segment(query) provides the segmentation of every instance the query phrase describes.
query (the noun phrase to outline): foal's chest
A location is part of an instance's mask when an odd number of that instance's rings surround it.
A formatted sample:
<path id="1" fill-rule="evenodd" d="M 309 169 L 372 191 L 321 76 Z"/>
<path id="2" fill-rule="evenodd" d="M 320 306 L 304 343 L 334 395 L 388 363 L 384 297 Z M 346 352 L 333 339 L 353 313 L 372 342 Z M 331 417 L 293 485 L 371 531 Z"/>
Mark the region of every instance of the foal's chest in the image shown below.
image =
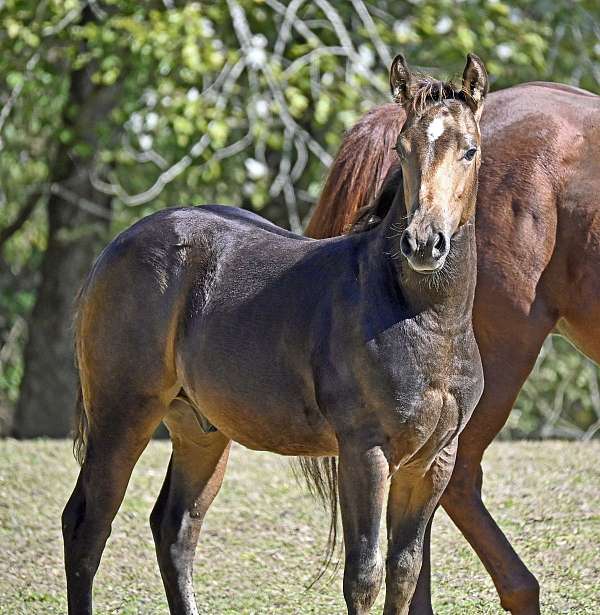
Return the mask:
<path id="1" fill-rule="evenodd" d="M 369 356 L 375 366 L 373 379 L 363 387 L 367 406 L 375 409 L 376 418 L 382 425 L 386 436 L 390 441 L 398 443 L 399 457 L 408 456 L 428 443 L 427 449 L 436 450 L 463 429 L 478 401 L 483 389 L 483 377 L 480 356 L 470 325 L 459 331 L 445 332 L 441 329 L 425 331 L 410 322 L 403 330 L 373 339 L 369 344 Z"/>

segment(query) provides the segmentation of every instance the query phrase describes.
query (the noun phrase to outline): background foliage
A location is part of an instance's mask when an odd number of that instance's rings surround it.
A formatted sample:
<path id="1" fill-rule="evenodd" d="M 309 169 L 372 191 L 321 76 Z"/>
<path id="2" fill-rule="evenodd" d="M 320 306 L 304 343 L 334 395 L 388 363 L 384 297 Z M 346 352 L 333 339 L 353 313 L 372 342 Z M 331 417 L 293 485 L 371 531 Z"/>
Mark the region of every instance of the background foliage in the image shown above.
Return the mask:
<path id="1" fill-rule="evenodd" d="M 45 271 L 65 266 L 58 261 L 47 264 L 49 244 L 88 242 L 91 228 L 102 243 L 135 219 L 165 206 L 219 201 L 244 206 L 300 233 L 344 131 L 371 106 L 388 100 L 387 65 L 399 49 L 425 69 L 436 66 L 449 75 L 462 66 L 466 52 L 475 50 L 485 58 L 495 89 L 528 80 L 562 81 L 600 92 L 600 43 L 597 7 L 595 1 L 539 0 L 507 2 L 484 0 L 336 1 L 220 0 L 209 2 L 144 1 L 6 0 L 0 3 L 0 301 L 0 412 L 6 431 L 20 394 L 27 331 Z M 561 340 L 548 341 L 533 374 L 520 396 L 505 433 L 514 437 L 592 437 L 600 427 L 600 400 L 597 368 Z M 51 200 L 67 212 L 60 223 L 48 224 Z M 84 168 L 83 188 L 70 180 Z M 83 73 L 86 79 L 75 97 L 73 85 Z M 95 115 L 87 110 L 88 101 L 95 101 Z M 100 97 L 107 96 L 105 107 L 97 109 Z M 39 349 L 26 360 L 37 361 Z"/>

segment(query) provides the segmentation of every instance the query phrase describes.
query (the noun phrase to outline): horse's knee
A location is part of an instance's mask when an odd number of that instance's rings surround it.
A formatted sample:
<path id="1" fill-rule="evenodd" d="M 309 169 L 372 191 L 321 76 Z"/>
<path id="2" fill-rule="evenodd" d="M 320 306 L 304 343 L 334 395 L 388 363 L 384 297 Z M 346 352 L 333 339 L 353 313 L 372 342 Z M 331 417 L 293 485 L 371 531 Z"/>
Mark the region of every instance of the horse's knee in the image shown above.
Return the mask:
<path id="1" fill-rule="evenodd" d="M 500 599 L 502 608 L 514 615 L 537 615 L 539 612 L 539 601 L 540 589 L 538 581 L 533 574 L 529 573 L 528 575 L 522 577 L 519 582 L 512 585 L 500 593 Z"/>
<path id="2" fill-rule="evenodd" d="M 362 550 L 354 550 L 349 552 L 346 557 L 344 577 L 344 595 L 348 604 L 359 610 L 356 612 L 368 611 L 377 598 L 383 579 L 383 560 L 380 550 L 378 549 L 371 553 L 366 553 Z"/>

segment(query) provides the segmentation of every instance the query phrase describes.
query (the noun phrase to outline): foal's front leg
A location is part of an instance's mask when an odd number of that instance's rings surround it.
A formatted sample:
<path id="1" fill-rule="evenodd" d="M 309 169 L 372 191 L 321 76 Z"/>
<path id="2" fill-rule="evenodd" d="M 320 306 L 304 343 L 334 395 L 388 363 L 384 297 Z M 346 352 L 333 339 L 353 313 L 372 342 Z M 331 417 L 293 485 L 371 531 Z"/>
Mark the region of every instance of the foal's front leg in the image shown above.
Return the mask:
<path id="1" fill-rule="evenodd" d="M 423 546 L 428 524 L 452 473 L 456 456 L 457 438 L 440 452 L 430 468 L 423 473 L 410 467 L 402 468 L 392 477 L 388 499 L 387 518 L 388 546 L 386 566 L 386 594 L 384 615 L 406 615 L 409 611 L 410 602 L 413 596 L 423 561 Z"/>
<path id="2" fill-rule="evenodd" d="M 389 468 L 387 460 L 379 447 L 367 448 L 357 440 L 340 441 L 339 468 L 339 493 L 345 545 L 344 594 L 349 615 L 364 615 L 368 613 L 379 592 L 383 576 L 383 561 L 379 545 L 379 530 L 387 479 L 389 474 Z"/>

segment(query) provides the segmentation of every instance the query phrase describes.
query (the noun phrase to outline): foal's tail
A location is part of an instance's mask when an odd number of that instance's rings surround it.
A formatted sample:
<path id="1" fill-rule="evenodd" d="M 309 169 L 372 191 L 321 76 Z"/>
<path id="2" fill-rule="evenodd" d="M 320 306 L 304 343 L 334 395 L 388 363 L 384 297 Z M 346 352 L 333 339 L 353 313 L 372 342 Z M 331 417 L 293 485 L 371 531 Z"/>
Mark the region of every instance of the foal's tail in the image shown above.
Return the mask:
<path id="1" fill-rule="evenodd" d="M 74 423 L 74 430 L 73 453 L 75 458 L 81 466 L 84 462 L 86 455 L 90 427 L 89 420 L 85 406 L 84 398 L 81 380 L 81 337 L 82 305 L 84 297 L 91 275 L 91 270 L 84 283 L 78 292 L 75 301 L 74 321 L 75 337 L 74 352 L 77 375 L 77 396 L 75 408 Z"/>
<path id="2" fill-rule="evenodd" d="M 336 457 L 298 457 L 298 466 L 295 470 L 297 478 L 302 478 L 306 483 L 311 494 L 319 499 L 330 513 L 330 525 L 324 561 L 320 571 L 315 576 L 309 585 L 309 588 L 322 578 L 333 561 L 336 551 L 338 532 L 338 474 Z M 339 561 L 335 566 L 334 573 L 339 565 Z"/>
<path id="3" fill-rule="evenodd" d="M 89 426 L 88 420 L 84 405 L 81 384 L 78 377 L 78 391 L 75 412 L 75 429 L 73 447 L 73 453 L 78 463 L 82 466 L 86 454 Z"/>

